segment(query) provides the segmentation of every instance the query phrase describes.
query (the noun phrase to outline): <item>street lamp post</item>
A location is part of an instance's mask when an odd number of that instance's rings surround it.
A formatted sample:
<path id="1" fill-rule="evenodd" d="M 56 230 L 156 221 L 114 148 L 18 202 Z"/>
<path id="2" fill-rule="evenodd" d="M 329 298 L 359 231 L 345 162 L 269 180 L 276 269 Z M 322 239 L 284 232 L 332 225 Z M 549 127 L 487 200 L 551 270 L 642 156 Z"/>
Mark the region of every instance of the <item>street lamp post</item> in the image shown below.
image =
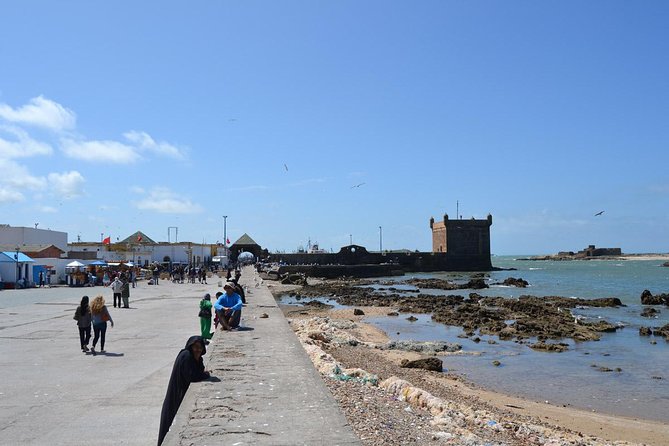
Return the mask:
<path id="1" fill-rule="evenodd" d="M 18 261 L 20 249 L 18 246 L 15 249 L 16 272 L 15 283 L 15 289 L 19 288 L 18 287 L 19 278 L 20 274 L 19 265 L 19 259 Z"/>
<path id="2" fill-rule="evenodd" d="M 350 245 L 352 245 L 352 234 L 349 234 L 350 241 Z"/>
<path id="3" fill-rule="evenodd" d="M 223 216 L 224 220 L 224 251 L 226 256 L 228 255 L 227 248 L 227 215 L 225 215 Z"/>
<path id="4" fill-rule="evenodd" d="M 380 248 L 379 249 L 381 253 L 382 251 L 382 226 L 379 226 L 379 244 Z"/>

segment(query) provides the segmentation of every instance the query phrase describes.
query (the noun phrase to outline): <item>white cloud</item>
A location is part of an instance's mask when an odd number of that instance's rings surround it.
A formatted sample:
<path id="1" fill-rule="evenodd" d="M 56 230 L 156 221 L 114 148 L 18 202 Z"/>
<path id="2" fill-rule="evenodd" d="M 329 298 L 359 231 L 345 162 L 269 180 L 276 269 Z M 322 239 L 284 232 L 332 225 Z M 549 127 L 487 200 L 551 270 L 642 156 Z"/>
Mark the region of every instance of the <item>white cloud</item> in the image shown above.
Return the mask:
<path id="1" fill-rule="evenodd" d="M 129 141 L 133 143 L 137 148 L 155 153 L 159 155 L 164 155 L 178 159 L 184 159 L 185 156 L 182 150 L 164 141 L 156 142 L 148 133 L 139 131 L 132 130 L 124 134 L 124 137 Z"/>
<path id="2" fill-rule="evenodd" d="M 135 205 L 138 209 L 155 211 L 161 213 L 186 214 L 190 214 L 202 212 L 202 208 L 199 204 L 194 203 L 188 198 L 180 196 L 166 188 L 155 188 L 149 192 L 149 196 L 135 203 Z"/>
<path id="3" fill-rule="evenodd" d="M 0 185 L 4 185 L 19 189 L 24 188 L 34 190 L 38 190 L 46 188 L 47 183 L 45 178 L 33 176 L 25 167 L 10 160 L 4 159 L 0 159 L 0 172 L 3 172 L 0 176 Z"/>
<path id="4" fill-rule="evenodd" d="M 142 188 L 138 186 L 132 186 L 131 188 L 130 186 L 130 191 L 136 194 L 144 194 L 145 192 L 146 191 Z"/>
<path id="5" fill-rule="evenodd" d="M 181 148 L 163 141 L 157 141 L 146 132 L 134 130 L 124 133 L 125 142 L 110 140 L 90 140 L 81 135 L 76 136 L 76 116 L 74 112 L 51 100 L 39 96 L 30 100 L 28 104 L 15 108 L 0 102 L 0 157 L 14 158 L 53 154 L 51 145 L 33 139 L 27 132 L 17 126 L 35 126 L 49 129 L 58 133 L 60 137 L 60 148 L 67 157 L 89 162 L 125 164 L 133 163 L 141 159 L 143 153 L 169 157 L 180 160 L 186 158 L 186 148 Z M 3 121 L 13 125 L 2 125 Z"/>
<path id="6" fill-rule="evenodd" d="M 7 158 L 12 158 L 29 157 L 43 155 L 50 155 L 53 151 L 50 145 L 34 140 L 28 133 L 21 129 L 13 126 L 0 125 L 0 157 Z M 5 138 L 9 135 L 9 139 Z M 3 139 L 2 135 L 6 136 Z"/>
<path id="7" fill-rule="evenodd" d="M 127 164 L 135 162 L 141 158 L 135 148 L 115 141 L 99 141 L 95 140 L 87 141 L 77 141 L 70 139 L 63 139 L 61 142 L 61 147 L 66 156 L 85 161 L 106 163 Z"/>
<path id="8" fill-rule="evenodd" d="M 50 173 L 48 176 L 48 180 L 54 194 L 61 196 L 66 199 L 73 198 L 83 195 L 83 185 L 85 181 L 84 177 L 77 171 L 69 171 L 71 172 L 57 173 Z"/>
<path id="9" fill-rule="evenodd" d="M 53 101 L 40 96 L 30 99 L 29 104 L 15 109 L 5 103 L 0 103 L 0 118 L 14 123 L 31 125 L 46 128 L 55 131 L 60 131 L 74 128 L 76 124 L 76 116 L 74 112 Z"/>
<path id="10" fill-rule="evenodd" d="M 11 203 L 20 202 L 25 200 L 25 197 L 18 191 L 11 187 L 5 186 L 0 185 L 0 204 L 4 204 Z"/>
<path id="11" fill-rule="evenodd" d="M 57 209 L 53 207 L 44 205 L 45 206 L 40 206 L 36 209 L 39 211 L 45 213 L 56 213 L 57 211 Z"/>

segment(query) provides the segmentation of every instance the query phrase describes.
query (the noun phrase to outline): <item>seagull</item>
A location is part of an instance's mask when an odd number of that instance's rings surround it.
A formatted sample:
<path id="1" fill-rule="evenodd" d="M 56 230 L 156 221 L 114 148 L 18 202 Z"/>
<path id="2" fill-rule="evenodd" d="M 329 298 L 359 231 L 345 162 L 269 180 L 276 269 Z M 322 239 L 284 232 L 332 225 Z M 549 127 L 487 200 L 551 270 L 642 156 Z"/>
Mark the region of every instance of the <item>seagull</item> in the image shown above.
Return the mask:
<path id="1" fill-rule="evenodd" d="M 352 188 L 358 188 L 367 183 L 362 182 L 364 183 L 360 183 L 351 187 Z"/>
<path id="2" fill-rule="evenodd" d="M 289 170 L 287 164 L 284 163 L 284 167 L 287 172 Z"/>
<path id="3" fill-rule="evenodd" d="M 594 215 L 594 216 L 598 216 L 602 215 L 605 211 L 601 211 L 595 214 Z"/>

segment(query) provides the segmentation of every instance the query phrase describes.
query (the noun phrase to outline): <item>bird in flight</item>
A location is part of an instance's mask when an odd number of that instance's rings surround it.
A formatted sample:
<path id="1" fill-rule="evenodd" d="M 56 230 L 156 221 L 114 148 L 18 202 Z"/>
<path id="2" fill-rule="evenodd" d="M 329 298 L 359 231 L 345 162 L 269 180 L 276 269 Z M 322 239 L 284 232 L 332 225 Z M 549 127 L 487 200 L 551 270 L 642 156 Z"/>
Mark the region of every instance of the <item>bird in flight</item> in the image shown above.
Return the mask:
<path id="1" fill-rule="evenodd" d="M 362 182 L 364 183 L 360 183 L 351 187 L 352 188 L 358 188 L 367 183 Z"/>
<path id="2" fill-rule="evenodd" d="M 598 216 L 602 215 L 605 211 L 601 211 L 595 214 L 594 215 L 594 216 Z"/>
<path id="3" fill-rule="evenodd" d="M 284 167 L 287 172 L 289 170 L 287 164 L 284 163 Z"/>

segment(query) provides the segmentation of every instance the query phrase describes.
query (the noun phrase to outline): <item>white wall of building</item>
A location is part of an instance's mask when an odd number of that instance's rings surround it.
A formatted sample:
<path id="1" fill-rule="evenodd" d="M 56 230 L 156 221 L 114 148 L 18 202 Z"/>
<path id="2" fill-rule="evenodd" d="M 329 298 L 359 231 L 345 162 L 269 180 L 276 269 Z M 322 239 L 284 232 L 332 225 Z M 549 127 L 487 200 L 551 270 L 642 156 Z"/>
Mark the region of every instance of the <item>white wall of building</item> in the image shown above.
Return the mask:
<path id="1" fill-rule="evenodd" d="M 194 244 L 187 244 L 176 243 L 174 244 L 162 244 L 153 246 L 153 251 L 152 255 L 153 261 L 160 263 L 164 262 L 165 257 L 169 257 L 172 263 L 188 263 L 192 256 L 193 263 L 203 263 L 208 260 L 211 260 L 212 255 L 210 245 Z"/>
<path id="2" fill-rule="evenodd" d="M 64 251 L 68 250 L 68 234 L 64 232 L 24 227 L 12 227 L 8 225 L 0 225 L 0 244 L 5 245 L 16 245 L 20 246 L 27 245 L 54 245 Z"/>

